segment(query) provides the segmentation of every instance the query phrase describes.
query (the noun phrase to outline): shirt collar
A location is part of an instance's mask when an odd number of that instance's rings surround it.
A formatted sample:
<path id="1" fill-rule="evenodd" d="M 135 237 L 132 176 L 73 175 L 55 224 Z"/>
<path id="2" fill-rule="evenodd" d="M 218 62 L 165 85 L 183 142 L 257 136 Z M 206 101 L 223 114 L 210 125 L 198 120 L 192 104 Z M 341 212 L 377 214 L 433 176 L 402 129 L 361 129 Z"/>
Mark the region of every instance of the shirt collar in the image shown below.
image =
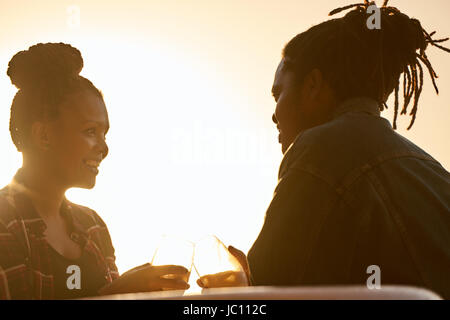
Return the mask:
<path id="1" fill-rule="evenodd" d="M 371 98 L 365 97 L 356 97 L 346 100 L 340 104 L 339 103 L 338 107 L 334 110 L 332 118 L 336 118 L 346 113 L 351 112 L 364 112 L 376 116 L 380 116 L 381 114 L 379 103 L 375 100 Z"/>
<path id="2" fill-rule="evenodd" d="M 22 175 L 21 169 L 19 169 L 12 180 L 9 186 L 14 190 L 14 201 L 17 211 L 23 220 L 24 219 L 31 233 L 38 235 L 42 235 L 47 227 L 44 221 L 37 212 L 29 196 L 33 191 L 24 185 Z M 85 233 L 84 229 L 81 226 L 73 217 L 73 208 L 69 201 L 64 197 L 61 205 L 60 212 L 62 216 L 68 224 L 69 231 L 72 237 L 72 233 Z"/>

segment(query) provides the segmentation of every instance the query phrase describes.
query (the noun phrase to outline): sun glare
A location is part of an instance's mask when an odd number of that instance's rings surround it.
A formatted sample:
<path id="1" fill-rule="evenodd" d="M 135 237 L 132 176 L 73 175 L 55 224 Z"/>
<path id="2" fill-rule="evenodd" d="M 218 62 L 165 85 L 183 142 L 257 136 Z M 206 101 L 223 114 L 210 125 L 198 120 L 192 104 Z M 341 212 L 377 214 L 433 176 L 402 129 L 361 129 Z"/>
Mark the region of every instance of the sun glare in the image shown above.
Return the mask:
<path id="1" fill-rule="evenodd" d="M 95 190 L 72 189 L 67 192 L 68 199 L 96 209 L 108 223 L 118 255 L 118 264 L 122 271 L 150 259 L 158 238 L 165 233 L 176 234 L 193 241 L 206 234 L 216 233 L 226 241 L 247 250 L 260 228 L 265 208 L 268 204 L 271 190 L 260 185 L 261 179 L 270 179 L 275 183 L 279 148 L 275 141 L 275 135 L 268 131 L 245 127 L 250 123 L 239 112 L 239 97 L 229 96 L 226 91 L 232 80 L 217 75 L 217 68 L 187 52 L 180 53 L 174 48 L 157 45 L 138 45 L 134 42 L 124 44 L 118 48 L 113 44 L 100 43 L 81 40 L 73 43 L 83 52 L 93 52 L 86 56 L 82 74 L 90 79 L 103 91 L 109 114 L 111 127 L 107 137 L 110 153 L 101 166 Z M 254 209 L 257 196 L 267 192 L 266 201 L 261 201 L 259 213 Z M 145 254 L 139 255 L 129 249 L 137 246 Z M 244 232 L 240 234 L 230 234 L 236 227 Z M 132 58 L 118 64 L 124 56 L 130 57 L 131 52 Z M 251 232 L 245 231 L 245 225 L 253 227 Z M 239 177 L 246 177 L 244 182 L 235 181 Z"/>
<path id="2" fill-rule="evenodd" d="M 103 92 L 111 124 L 107 139 L 110 153 L 100 166 L 96 185 L 92 190 L 70 189 L 66 195 L 71 201 L 95 209 L 108 226 L 116 252 L 116 262 L 120 272 L 151 261 L 162 234 L 170 234 L 195 243 L 207 234 L 214 234 L 227 245 L 232 245 L 246 253 L 257 237 L 264 221 L 264 214 L 272 198 L 282 154 L 275 127 L 271 120 L 275 105 L 270 93 L 274 74 L 284 44 L 296 34 L 325 19 L 330 9 L 341 6 L 343 1 L 329 0 L 325 9 L 322 2 L 290 1 L 262 1 L 257 8 L 253 1 L 131 1 L 125 2 L 80 0 L 72 3 L 68 1 L 10 2 L 0 5 L 0 100 L 0 146 L 3 150 L 0 169 L 0 182 L 5 186 L 21 164 L 21 156 L 12 144 L 8 130 L 10 105 L 16 91 L 5 74 L 8 62 L 15 53 L 39 42 L 67 42 L 80 50 L 85 61 L 81 74 L 89 79 Z M 433 93 L 431 83 L 426 83 L 419 110 L 420 116 L 411 132 L 406 132 L 402 123 L 399 132 L 420 145 L 447 167 L 450 155 L 444 136 L 448 135 L 449 93 L 448 57 L 442 54 L 434 56 L 432 51 L 430 55 L 440 76 L 439 83 L 442 93 L 438 98 Z M 450 34 L 446 10 L 434 10 L 432 14 L 423 9 L 423 1 L 409 1 L 400 5 L 413 15 L 424 16 L 424 24 L 441 31 L 443 37 Z M 441 1 L 439 5 L 448 8 L 448 1 Z M 384 116 L 391 120 L 392 108 Z"/>

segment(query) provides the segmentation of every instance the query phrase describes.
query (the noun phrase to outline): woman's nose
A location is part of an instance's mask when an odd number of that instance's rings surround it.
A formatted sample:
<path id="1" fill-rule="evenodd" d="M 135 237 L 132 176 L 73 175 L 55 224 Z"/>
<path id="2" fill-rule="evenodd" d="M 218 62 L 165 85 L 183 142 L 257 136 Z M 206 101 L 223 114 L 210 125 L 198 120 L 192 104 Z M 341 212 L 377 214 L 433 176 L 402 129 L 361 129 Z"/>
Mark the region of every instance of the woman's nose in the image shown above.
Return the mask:
<path id="1" fill-rule="evenodd" d="M 106 158 L 107 154 L 108 156 L 109 149 L 107 144 L 105 140 L 101 140 L 100 145 L 101 149 L 102 159 Z"/>

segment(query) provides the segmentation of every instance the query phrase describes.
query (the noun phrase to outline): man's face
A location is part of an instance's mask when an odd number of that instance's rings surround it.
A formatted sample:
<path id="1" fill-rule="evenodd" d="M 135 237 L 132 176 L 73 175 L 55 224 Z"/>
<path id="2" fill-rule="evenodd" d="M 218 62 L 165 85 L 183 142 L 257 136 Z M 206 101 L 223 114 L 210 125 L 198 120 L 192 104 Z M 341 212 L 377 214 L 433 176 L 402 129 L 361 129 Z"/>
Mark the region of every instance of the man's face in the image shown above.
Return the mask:
<path id="1" fill-rule="evenodd" d="M 285 69 L 284 66 L 284 58 L 280 63 L 277 69 L 272 89 L 273 96 L 277 104 L 272 119 L 277 125 L 279 132 L 279 142 L 282 146 L 282 151 L 283 155 L 301 130 L 301 107 L 302 102 L 300 86 L 295 81 L 293 72 Z"/>
<path id="2" fill-rule="evenodd" d="M 333 91 L 324 80 L 321 73 L 318 69 L 314 69 L 305 75 L 301 81 L 298 81 L 293 71 L 285 68 L 284 58 L 280 63 L 277 69 L 272 89 L 272 93 L 277 104 L 272 119 L 277 125 L 279 132 L 279 141 L 282 146 L 283 155 L 300 132 L 322 124 L 330 120 L 331 115 L 336 103 Z"/>

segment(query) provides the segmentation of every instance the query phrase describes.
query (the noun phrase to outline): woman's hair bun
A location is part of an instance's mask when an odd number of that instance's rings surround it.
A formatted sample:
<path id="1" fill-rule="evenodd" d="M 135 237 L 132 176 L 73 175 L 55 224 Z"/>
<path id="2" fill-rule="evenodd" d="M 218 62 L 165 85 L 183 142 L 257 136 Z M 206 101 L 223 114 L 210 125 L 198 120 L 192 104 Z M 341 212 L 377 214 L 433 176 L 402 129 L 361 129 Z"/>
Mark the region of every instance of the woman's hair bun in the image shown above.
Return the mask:
<path id="1" fill-rule="evenodd" d="M 60 43 L 40 43 L 30 47 L 28 50 L 22 51 L 13 56 L 8 65 L 7 75 L 10 77 L 11 81 L 17 88 L 22 89 L 37 87 L 43 83 L 49 84 L 58 82 L 78 76 L 83 67 L 83 60 L 80 51 L 68 44 Z"/>

